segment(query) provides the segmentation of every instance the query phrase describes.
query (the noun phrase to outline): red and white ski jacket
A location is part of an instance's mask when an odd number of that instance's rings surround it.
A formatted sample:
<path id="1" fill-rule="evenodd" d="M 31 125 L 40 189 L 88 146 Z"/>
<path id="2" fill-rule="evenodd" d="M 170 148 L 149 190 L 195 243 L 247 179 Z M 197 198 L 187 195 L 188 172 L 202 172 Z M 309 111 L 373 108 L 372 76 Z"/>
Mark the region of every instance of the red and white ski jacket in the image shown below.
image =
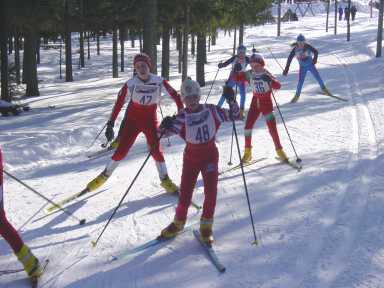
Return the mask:
<path id="1" fill-rule="evenodd" d="M 175 89 L 172 88 L 168 82 L 161 77 L 150 73 L 150 76 L 148 80 L 144 82 L 136 75 L 126 82 L 119 92 L 110 117 L 110 120 L 114 122 L 125 103 L 129 102 L 128 109 L 127 107 L 128 118 L 133 118 L 140 117 L 140 119 L 150 116 L 152 118 L 156 119 L 156 112 L 157 106 L 160 102 L 163 88 L 167 93 L 175 102 L 179 112 L 183 107 L 183 105 L 180 96 Z"/>

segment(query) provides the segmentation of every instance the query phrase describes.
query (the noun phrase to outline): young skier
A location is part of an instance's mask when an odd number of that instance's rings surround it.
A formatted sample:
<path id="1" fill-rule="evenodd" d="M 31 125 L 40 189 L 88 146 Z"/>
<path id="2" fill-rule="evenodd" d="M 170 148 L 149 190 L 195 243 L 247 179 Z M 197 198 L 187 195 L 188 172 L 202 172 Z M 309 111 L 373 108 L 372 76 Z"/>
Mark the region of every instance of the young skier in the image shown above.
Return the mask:
<path id="1" fill-rule="evenodd" d="M 246 48 L 244 45 L 240 45 L 237 49 L 237 55 L 232 56 L 231 58 L 224 62 L 218 64 L 218 68 L 222 68 L 232 64 L 232 69 L 229 77 L 225 85 L 232 87 L 233 88 L 236 84 L 239 89 L 240 93 L 240 118 L 243 118 L 246 95 L 245 83 L 246 81 L 244 76 L 244 72 L 246 68 L 249 63 L 249 58 L 246 54 Z M 220 107 L 223 105 L 225 98 L 223 93 L 217 105 Z"/>
<path id="2" fill-rule="evenodd" d="M 252 147 L 251 143 L 252 137 L 252 129 L 261 112 L 264 117 L 265 117 L 269 132 L 273 140 L 276 152 L 280 160 L 284 161 L 288 161 L 288 158 L 282 148 L 277 130 L 276 121 L 273 112 L 273 104 L 271 98 L 272 89 L 280 89 L 281 85 L 277 79 L 268 71 L 264 68 L 265 62 L 262 55 L 255 53 L 250 58 L 250 64 L 253 69 L 246 72 L 246 77 L 252 88 L 253 92 L 253 96 L 250 108 L 246 120 L 244 133 L 245 139 L 245 149 L 242 161 L 245 163 L 251 161 L 252 157 Z"/>
<path id="3" fill-rule="evenodd" d="M 285 76 L 287 76 L 289 69 L 290 63 L 295 55 L 300 65 L 299 75 L 299 79 L 295 95 L 292 99 L 291 103 L 297 102 L 299 98 L 307 72 L 310 71 L 315 78 L 318 82 L 322 90 L 325 95 L 330 95 L 330 93 L 322 80 L 318 71 L 315 66 L 317 62 L 318 55 L 318 51 L 313 47 L 307 43 L 305 38 L 302 34 L 298 34 L 296 42 L 292 44 L 293 48 L 289 55 L 283 74 Z M 312 53 L 315 54 L 312 59 Z"/>
<path id="4" fill-rule="evenodd" d="M 105 183 L 119 163 L 126 155 L 140 132 L 144 132 L 152 156 L 155 161 L 161 182 L 161 186 L 169 193 L 174 193 L 178 191 L 178 187 L 169 178 L 163 154 L 160 150 L 160 143 L 157 134 L 157 128 L 158 124 L 157 117 L 157 106 L 160 99 L 162 89 L 165 89 L 175 102 L 177 106 L 178 111 L 183 108 L 180 96 L 169 84 L 166 80 L 156 75 L 150 73 L 151 61 L 149 57 L 145 53 L 135 55 L 133 63 L 137 74 L 127 81 L 121 89 L 119 93 L 107 125 L 106 136 L 109 142 L 113 139 L 114 135 L 113 127 L 115 121 L 125 102 L 129 101 L 125 116 L 124 122 L 119 138 L 119 144 L 110 161 L 106 166 L 103 172 L 90 182 L 88 184 L 86 190 L 92 191 L 98 188 Z"/>
<path id="5" fill-rule="evenodd" d="M 38 259 L 32 253 L 27 245 L 25 245 L 23 241 L 17 232 L 14 228 L 8 221 L 5 214 L 3 199 L 3 177 L 2 154 L 0 147 L 0 234 L 8 243 L 11 247 L 18 259 L 24 267 L 24 269 L 30 278 L 33 282 L 37 280 L 41 275 L 43 271 Z"/>
<path id="6" fill-rule="evenodd" d="M 182 175 L 181 179 L 179 200 L 173 222 L 161 231 L 160 237 L 167 238 L 175 237 L 179 232 L 183 230 L 187 216 L 187 212 L 190 205 L 193 191 L 198 175 L 201 171 L 203 177 L 205 198 L 203 206 L 203 211 L 200 222 L 200 229 L 201 239 L 205 242 L 209 244 L 213 243 L 212 229 L 214 213 L 216 203 L 218 176 L 218 162 L 219 156 L 217 148 L 215 144 L 215 136 L 221 124 L 225 121 L 230 121 L 239 118 L 239 108 L 236 102 L 233 89 L 225 85 L 223 94 L 230 107 L 230 111 L 211 104 L 199 104 L 201 95 L 199 84 L 192 80 L 188 79 L 183 82 L 181 89 L 181 95 L 186 108 L 173 117 L 165 117 L 160 127 L 162 133 L 167 133 L 164 135 L 179 134 L 186 142 L 186 146 L 184 151 Z"/>

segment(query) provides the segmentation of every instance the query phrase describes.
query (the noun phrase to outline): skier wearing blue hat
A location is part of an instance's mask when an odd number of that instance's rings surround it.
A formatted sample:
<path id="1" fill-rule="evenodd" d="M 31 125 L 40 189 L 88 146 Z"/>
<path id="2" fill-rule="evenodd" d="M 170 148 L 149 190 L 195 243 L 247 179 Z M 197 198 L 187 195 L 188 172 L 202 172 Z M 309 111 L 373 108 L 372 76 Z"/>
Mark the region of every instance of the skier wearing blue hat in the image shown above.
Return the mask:
<path id="1" fill-rule="evenodd" d="M 245 70 L 249 62 L 249 58 L 246 54 L 246 47 L 242 44 L 237 47 L 237 54 L 233 56 L 226 61 L 218 64 L 218 68 L 222 68 L 232 64 L 232 69 L 228 79 L 226 82 L 226 86 L 233 88 L 236 84 L 239 88 L 240 94 L 240 118 L 243 119 L 244 115 L 245 98 L 246 94 L 245 84 L 246 80 L 245 75 Z M 220 108 L 222 106 L 225 100 L 224 93 L 217 104 Z"/>
<path id="2" fill-rule="evenodd" d="M 312 46 L 307 43 L 304 35 L 300 34 L 297 37 L 296 42 L 292 44 L 293 48 L 287 60 L 286 66 L 283 72 L 283 76 L 287 76 L 289 69 L 290 64 L 293 58 L 296 57 L 298 61 L 300 66 L 299 75 L 299 79 L 295 95 L 291 101 L 291 103 L 297 102 L 299 98 L 307 72 L 310 71 L 315 78 L 318 82 L 324 94 L 330 96 L 331 94 L 326 87 L 318 71 L 315 66 L 317 62 L 318 55 L 318 51 Z"/>

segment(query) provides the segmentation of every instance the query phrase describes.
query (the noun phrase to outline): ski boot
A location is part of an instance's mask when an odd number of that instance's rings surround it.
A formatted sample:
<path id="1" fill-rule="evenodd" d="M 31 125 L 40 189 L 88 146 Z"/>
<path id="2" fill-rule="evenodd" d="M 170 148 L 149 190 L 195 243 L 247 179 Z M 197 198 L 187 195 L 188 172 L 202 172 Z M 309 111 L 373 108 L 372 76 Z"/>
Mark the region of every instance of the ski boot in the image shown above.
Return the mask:
<path id="1" fill-rule="evenodd" d="M 213 244 L 214 240 L 212 232 L 213 219 L 210 219 L 202 217 L 200 220 L 200 234 L 201 240 L 205 243 L 209 245 Z"/>
<path id="2" fill-rule="evenodd" d="M 105 170 L 94 179 L 90 182 L 88 183 L 87 188 L 89 191 L 93 191 L 100 187 L 101 186 L 106 182 L 109 177 L 105 172 L 106 172 Z"/>
<path id="3" fill-rule="evenodd" d="M 284 162 L 288 162 L 289 160 L 282 148 L 278 149 L 277 148 L 276 152 L 279 159 Z"/>
<path id="4" fill-rule="evenodd" d="M 166 228 L 162 230 L 160 236 L 158 237 L 162 238 L 169 239 L 174 237 L 180 232 L 184 229 L 185 221 L 181 220 L 178 220 L 175 218 L 172 223 L 169 224 Z"/>
<path id="5" fill-rule="evenodd" d="M 109 149 L 116 149 L 118 147 L 119 143 L 119 139 L 117 138 L 114 140 L 113 140 L 109 146 Z"/>
<path id="6" fill-rule="evenodd" d="M 299 95 L 295 95 L 291 100 L 290 103 L 296 103 L 298 100 L 300 96 Z"/>
<path id="7" fill-rule="evenodd" d="M 248 147 L 249 148 L 245 148 L 244 153 L 244 154 L 241 161 L 244 163 L 247 163 L 251 161 L 252 159 L 252 148 Z"/>
<path id="8" fill-rule="evenodd" d="M 29 248 L 25 245 L 23 245 L 19 252 L 16 255 L 18 259 L 23 265 L 26 272 L 31 279 L 31 280 L 35 280 L 39 278 L 42 274 L 43 273 L 43 269 L 39 262 L 39 261 L 32 253 Z"/>
<path id="9" fill-rule="evenodd" d="M 179 187 L 175 184 L 172 181 L 169 177 L 168 174 L 165 178 L 161 179 L 161 184 L 160 182 L 161 187 L 163 187 L 166 191 L 166 192 L 171 194 L 176 193 L 179 191 Z"/>
<path id="10" fill-rule="evenodd" d="M 326 87 L 325 87 L 321 89 L 323 90 L 322 91 L 324 95 L 331 96 L 332 95 Z"/>

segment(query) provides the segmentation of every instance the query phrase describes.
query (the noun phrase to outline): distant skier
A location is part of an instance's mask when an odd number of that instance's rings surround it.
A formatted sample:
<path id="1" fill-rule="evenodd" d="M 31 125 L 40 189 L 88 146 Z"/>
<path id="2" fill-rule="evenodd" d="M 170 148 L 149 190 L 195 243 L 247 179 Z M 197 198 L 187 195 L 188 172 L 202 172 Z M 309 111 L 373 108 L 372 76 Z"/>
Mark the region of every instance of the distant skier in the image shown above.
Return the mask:
<path id="1" fill-rule="evenodd" d="M 203 177 L 205 198 L 200 223 L 200 234 L 203 241 L 209 244 L 213 243 L 212 227 L 217 194 L 218 172 L 218 163 L 219 157 L 218 150 L 215 144 L 215 136 L 221 124 L 225 121 L 231 121 L 231 115 L 233 119 L 239 119 L 239 107 L 236 102 L 233 89 L 228 86 L 224 86 L 223 94 L 229 105 L 230 111 L 211 104 L 199 104 L 201 94 L 199 84 L 192 80 L 188 79 L 183 82 L 181 89 L 181 94 L 186 108 L 173 117 L 165 117 L 160 126 L 161 131 L 167 135 L 178 134 L 186 141 L 186 145 L 183 156 L 183 166 L 181 180 L 179 200 L 173 222 L 161 231 L 160 237 L 169 238 L 175 237 L 183 229 L 186 222 L 188 209 L 191 203 L 191 199 L 198 175 L 201 171 Z"/>
<path id="2" fill-rule="evenodd" d="M 2 153 L 0 147 L 0 234 L 8 243 L 11 247 L 18 259 L 24 267 L 24 269 L 32 281 L 36 280 L 42 275 L 43 271 L 38 259 L 32 253 L 27 245 L 25 245 L 23 241 L 17 232 L 14 228 L 8 221 L 5 214 L 3 198 L 3 176 Z"/>
<path id="3" fill-rule="evenodd" d="M 344 13 L 345 17 L 344 20 L 347 20 L 345 21 L 349 20 L 350 16 L 350 11 L 348 6 L 347 5 L 344 9 Z"/>
<path id="4" fill-rule="evenodd" d="M 357 9 L 356 5 L 352 5 L 351 10 L 351 15 L 352 21 L 354 21 L 356 16 L 357 10 Z"/>
<path id="5" fill-rule="evenodd" d="M 338 7 L 339 21 L 343 20 L 342 19 L 343 13 L 344 10 L 342 6 L 341 5 Z"/>
<path id="6" fill-rule="evenodd" d="M 264 68 L 265 64 L 264 58 L 261 54 L 255 53 L 250 57 L 250 65 L 252 69 L 246 72 L 246 77 L 252 88 L 253 92 L 253 96 L 249 111 L 246 120 L 244 133 L 245 137 L 245 149 L 242 161 L 245 163 L 251 161 L 252 157 L 252 127 L 261 113 L 264 117 L 270 134 L 273 140 L 277 156 L 283 161 L 288 161 L 288 158 L 282 148 L 279 137 L 276 124 L 276 120 L 273 113 L 273 105 L 271 97 L 272 89 L 280 89 L 281 85 L 277 79 L 267 70 Z"/>
<path id="7" fill-rule="evenodd" d="M 245 80 L 244 73 L 246 68 L 249 63 L 249 58 L 246 54 L 246 48 L 243 44 L 237 47 L 237 54 L 233 56 L 226 61 L 218 64 L 218 68 L 222 68 L 232 64 L 232 69 L 229 76 L 228 80 L 226 81 L 226 85 L 233 88 L 236 84 L 239 89 L 240 95 L 240 117 L 243 118 L 244 114 L 244 109 L 246 97 Z M 225 99 L 224 95 L 222 95 L 217 105 L 220 107 L 223 105 Z"/>
<path id="8" fill-rule="evenodd" d="M 86 190 L 92 191 L 98 188 L 105 183 L 119 163 L 128 153 L 136 138 L 140 132 L 144 133 L 146 137 L 148 146 L 152 156 L 155 161 L 161 182 L 161 186 L 169 193 L 174 193 L 178 191 L 178 187 L 169 178 L 163 154 L 160 150 L 160 143 L 157 134 L 157 128 L 158 124 L 157 117 L 157 107 L 163 87 L 176 103 L 178 111 L 183 108 L 180 96 L 169 84 L 166 80 L 156 75 L 150 73 L 151 62 L 149 56 L 143 53 L 134 56 L 134 67 L 137 73 L 130 79 L 126 82 L 119 92 L 109 120 L 107 124 L 106 135 L 109 142 L 114 138 L 114 133 L 113 129 L 115 121 L 125 102 L 129 102 L 128 106 L 125 113 L 124 122 L 119 137 L 119 144 L 109 163 L 105 167 L 104 171 L 88 184 Z"/>
<path id="9" fill-rule="evenodd" d="M 298 34 L 296 42 L 292 44 L 293 48 L 289 55 L 283 74 L 285 76 L 287 76 L 289 69 L 290 64 L 293 58 L 296 57 L 298 61 L 300 66 L 299 75 L 299 79 L 295 95 L 291 101 L 291 103 L 297 102 L 300 96 L 303 85 L 307 73 L 309 70 L 318 82 L 322 90 L 325 95 L 330 95 L 330 93 L 326 87 L 318 71 L 315 66 L 317 62 L 318 55 L 318 51 L 313 47 L 307 43 L 305 38 L 302 34 Z M 312 53 L 315 54 L 312 59 Z"/>

